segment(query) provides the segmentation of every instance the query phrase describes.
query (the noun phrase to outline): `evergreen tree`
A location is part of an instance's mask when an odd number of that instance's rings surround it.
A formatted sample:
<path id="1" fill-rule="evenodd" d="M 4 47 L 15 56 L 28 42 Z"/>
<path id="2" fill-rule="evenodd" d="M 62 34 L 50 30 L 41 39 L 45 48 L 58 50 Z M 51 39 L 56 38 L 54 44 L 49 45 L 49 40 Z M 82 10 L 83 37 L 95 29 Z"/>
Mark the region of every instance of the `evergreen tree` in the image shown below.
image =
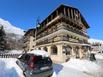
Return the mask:
<path id="1" fill-rule="evenodd" d="M 4 51 L 6 48 L 6 36 L 3 26 L 1 26 L 0 29 L 0 51 Z"/>

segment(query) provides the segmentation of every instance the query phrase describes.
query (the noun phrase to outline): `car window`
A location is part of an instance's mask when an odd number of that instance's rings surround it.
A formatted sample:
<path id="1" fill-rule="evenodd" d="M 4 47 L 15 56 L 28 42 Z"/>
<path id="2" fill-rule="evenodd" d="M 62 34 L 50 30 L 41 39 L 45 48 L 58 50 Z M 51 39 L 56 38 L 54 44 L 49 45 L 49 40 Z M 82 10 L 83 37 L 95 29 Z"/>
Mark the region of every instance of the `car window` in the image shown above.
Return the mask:
<path id="1" fill-rule="evenodd" d="M 36 56 L 36 60 L 35 58 L 34 63 L 41 62 L 42 60 L 42 56 Z"/>
<path id="2" fill-rule="evenodd" d="M 39 58 L 36 62 L 38 64 L 52 64 L 52 62 L 50 58 L 46 57 L 41 57 L 43 58 Z"/>
<path id="3" fill-rule="evenodd" d="M 30 55 L 28 54 L 23 54 L 20 58 L 21 61 L 26 62 L 30 59 Z"/>
<path id="4" fill-rule="evenodd" d="M 50 58 L 44 58 L 44 63 L 46 63 L 51 64 L 52 62 Z"/>

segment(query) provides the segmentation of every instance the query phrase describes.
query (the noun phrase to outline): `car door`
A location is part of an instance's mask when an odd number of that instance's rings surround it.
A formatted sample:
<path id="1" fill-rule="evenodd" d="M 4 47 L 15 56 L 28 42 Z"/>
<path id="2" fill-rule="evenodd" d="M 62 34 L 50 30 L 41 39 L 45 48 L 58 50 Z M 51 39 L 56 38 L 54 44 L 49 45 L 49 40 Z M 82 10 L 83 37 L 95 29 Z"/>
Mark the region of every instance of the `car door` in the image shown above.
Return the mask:
<path id="1" fill-rule="evenodd" d="M 28 60 L 30 59 L 30 55 L 28 54 L 23 54 L 18 60 L 18 64 L 23 71 L 26 71 L 27 69 Z"/>

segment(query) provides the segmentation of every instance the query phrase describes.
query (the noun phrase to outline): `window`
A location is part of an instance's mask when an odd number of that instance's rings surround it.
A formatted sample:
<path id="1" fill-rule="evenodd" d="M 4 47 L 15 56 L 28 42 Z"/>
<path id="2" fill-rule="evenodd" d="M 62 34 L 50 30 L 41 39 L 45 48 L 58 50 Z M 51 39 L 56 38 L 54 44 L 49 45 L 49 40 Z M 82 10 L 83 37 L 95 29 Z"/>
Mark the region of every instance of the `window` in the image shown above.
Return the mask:
<path id="1" fill-rule="evenodd" d="M 34 49 L 29 50 L 32 51 Z"/>
<path id="2" fill-rule="evenodd" d="M 68 46 L 63 46 L 63 53 L 65 53 L 67 55 L 71 55 L 71 50 L 72 48 L 71 47 L 67 45 Z"/>
<path id="3" fill-rule="evenodd" d="M 23 54 L 19 59 L 24 62 L 27 62 L 30 58 L 31 57 L 27 54 Z"/>
<path id="4" fill-rule="evenodd" d="M 51 54 L 53 55 L 57 55 L 57 48 L 54 44 L 51 48 Z"/>
<path id="5" fill-rule="evenodd" d="M 47 51 L 47 47 L 42 48 L 46 51 Z"/>
<path id="6" fill-rule="evenodd" d="M 38 49 L 41 50 L 40 46 Z"/>
<path id="7" fill-rule="evenodd" d="M 35 47 L 33 44 L 33 49 Z"/>

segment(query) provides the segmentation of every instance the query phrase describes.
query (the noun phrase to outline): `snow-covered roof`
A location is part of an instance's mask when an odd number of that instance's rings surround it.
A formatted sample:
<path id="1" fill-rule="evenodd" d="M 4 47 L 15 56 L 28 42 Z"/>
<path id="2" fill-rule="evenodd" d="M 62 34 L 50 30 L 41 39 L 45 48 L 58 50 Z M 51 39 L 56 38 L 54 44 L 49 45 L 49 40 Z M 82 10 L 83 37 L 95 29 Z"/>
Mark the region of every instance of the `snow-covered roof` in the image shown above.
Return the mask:
<path id="1" fill-rule="evenodd" d="M 34 50 L 29 52 L 27 52 L 35 55 L 40 55 L 44 57 L 49 57 L 49 56 L 48 52 L 41 50 Z"/>

